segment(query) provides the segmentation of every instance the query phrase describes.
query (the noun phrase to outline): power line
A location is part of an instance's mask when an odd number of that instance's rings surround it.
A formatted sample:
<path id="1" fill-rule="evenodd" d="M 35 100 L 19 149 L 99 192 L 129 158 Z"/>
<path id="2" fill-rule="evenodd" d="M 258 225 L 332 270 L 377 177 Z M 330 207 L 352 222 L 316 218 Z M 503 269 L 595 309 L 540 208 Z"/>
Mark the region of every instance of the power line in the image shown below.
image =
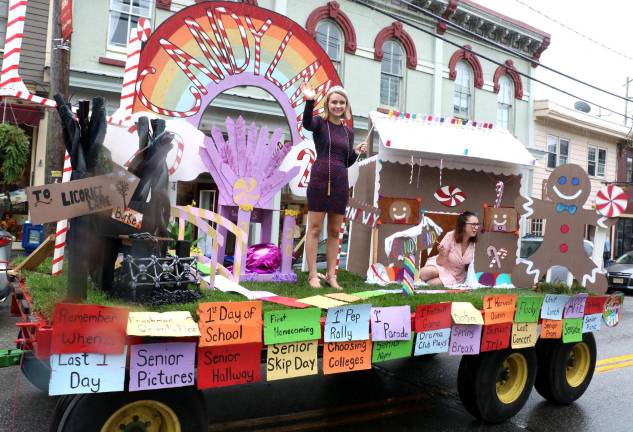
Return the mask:
<path id="1" fill-rule="evenodd" d="M 462 46 L 455 42 L 441 36 L 432 31 L 427 30 L 423 28 L 416 23 L 413 23 L 379 7 L 369 3 L 365 0 L 354 0 L 354 1 L 363 5 L 370 9 L 377 11 L 385 15 L 402 22 L 424 33 L 439 39 L 449 44 L 474 54 L 494 64 L 501 66 L 505 66 L 504 64 L 474 50 Z M 525 78 L 541 84 L 566 95 L 593 105 L 604 110 L 615 114 L 625 118 L 625 119 L 629 118 L 626 115 L 595 103 L 545 82 L 515 69 L 516 73 Z"/>
<path id="2" fill-rule="evenodd" d="M 624 58 L 628 60 L 633 60 L 633 57 L 627 55 L 608 46 L 600 41 L 596 40 L 589 36 L 584 34 L 552 17 L 551 17 L 539 10 L 524 2 L 520 0 L 514 0 L 515 2 L 520 4 L 545 18 L 550 21 L 555 23 L 564 28 L 589 41 Z"/>
<path id="3" fill-rule="evenodd" d="M 455 23 L 418 6 L 406 0 L 397 0 L 401 3 L 413 8 L 418 11 L 427 16 L 444 23 L 490 45 L 494 46 L 499 49 L 512 54 L 543 68 L 569 79 L 619 99 L 626 100 L 626 98 L 622 96 L 601 88 L 597 86 L 579 79 L 541 63 L 539 61 L 520 52 L 496 42 L 488 39 L 483 36 L 478 34 Z M 382 12 L 399 20 L 403 19 L 377 7 Z M 363 2 L 367 7 L 375 7 Z M 412 27 L 420 29 L 413 24 L 409 22 Z"/>

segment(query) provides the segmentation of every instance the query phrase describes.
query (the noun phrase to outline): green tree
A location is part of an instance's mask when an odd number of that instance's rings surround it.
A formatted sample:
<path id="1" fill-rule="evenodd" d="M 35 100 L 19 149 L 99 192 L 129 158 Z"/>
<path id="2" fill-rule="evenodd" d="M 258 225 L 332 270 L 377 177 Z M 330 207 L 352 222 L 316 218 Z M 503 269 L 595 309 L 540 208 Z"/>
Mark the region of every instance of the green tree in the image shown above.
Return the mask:
<path id="1" fill-rule="evenodd" d="M 0 184 L 5 186 L 16 182 L 22 174 L 29 160 L 29 139 L 25 132 L 20 127 L 3 122 L 0 126 Z"/>

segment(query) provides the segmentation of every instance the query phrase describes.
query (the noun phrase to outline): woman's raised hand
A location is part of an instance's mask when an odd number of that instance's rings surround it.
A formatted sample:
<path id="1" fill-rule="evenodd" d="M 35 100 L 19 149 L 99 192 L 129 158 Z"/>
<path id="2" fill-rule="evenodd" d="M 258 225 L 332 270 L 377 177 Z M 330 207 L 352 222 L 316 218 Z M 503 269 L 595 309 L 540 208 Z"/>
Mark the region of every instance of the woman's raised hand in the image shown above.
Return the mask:
<path id="1" fill-rule="evenodd" d="M 360 154 L 368 152 L 367 151 L 367 146 L 366 142 L 363 141 L 356 146 L 354 148 L 355 153 L 360 155 Z"/>
<path id="2" fill-rule="evenodd" d="M 302 92 L 305 99 L 312 100 L 315 98 L 316 94 L 315 90 L 307 83 L 305 82 L 301 84 L 300 88 Z"/>

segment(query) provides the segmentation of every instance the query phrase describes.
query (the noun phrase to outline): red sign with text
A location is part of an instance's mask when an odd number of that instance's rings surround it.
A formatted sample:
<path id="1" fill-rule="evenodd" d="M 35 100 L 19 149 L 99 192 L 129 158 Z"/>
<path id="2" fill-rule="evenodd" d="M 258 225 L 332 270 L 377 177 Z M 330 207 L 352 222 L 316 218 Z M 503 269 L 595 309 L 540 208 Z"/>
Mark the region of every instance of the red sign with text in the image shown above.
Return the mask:
<path id="1" fill-rule="evenodd" d="M 125 308 L 65 303 L 59 303 L 55 305 L 53 320 L 53 326 L 51 346 L 51 353 L 55 354 L 74 353 L 88 353 L 119 354 L 123 353 L 126 340 L 126 333 L 129 310 Z"/>
<path id="2" fill-rule="evenodd" d="M 415 318 L 415 332 L 421 332 L 446 328 L 450 328 L 452 324 L 451 317 L 451 302 L 443 303 L 425 305 L 420 305 L 416 307 Z"/>
<path id="3" fill-rule="evenodd" d="M 261 355 L 262 343 L 245 344 L 211 347 L 198 347 L 198 378 L 197 383 L 199 389 L 218 387 L 222 387 L 255 382 L 260 380 L 261 361 Z"/>
<path id="4" fill-rule="evenodd" d="M 586 299 L 584 311 L 584 315 L 598 314 L 602 314 L 604 311 L 604 309 L 607 298 L 606 296 L 590 296 Z"/>
<path id="5" fill-rule="evenodd" d="M 479 351 L 483 352 L 506 349 L 510 347 L 510 339 L 512 331 L 512 322 L 507 323 L 493 324 L 484 326 L 482 333 L 481 347 Z"/>

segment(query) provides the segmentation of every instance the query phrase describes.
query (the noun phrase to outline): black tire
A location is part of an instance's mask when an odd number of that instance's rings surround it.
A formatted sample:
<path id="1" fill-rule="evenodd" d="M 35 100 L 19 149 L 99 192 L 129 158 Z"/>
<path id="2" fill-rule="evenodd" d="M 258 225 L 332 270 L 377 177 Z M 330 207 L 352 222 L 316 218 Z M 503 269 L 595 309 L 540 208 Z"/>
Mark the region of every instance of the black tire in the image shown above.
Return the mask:
<path id="1" fill-rule="evenodd" d="M 167 409 L 172 420 L 177 422 L 183 432 L 202 432 L 208 430 L 208 420 L 205 401 L 202 392 L 192 387 L 179 388 L 150 391 L 103 393 L 75 395 L 62 398 L 58 403 L 51 424 L 50 432 L 101 432 L 107 422 L 122 416 L 122 407 L 132 412 L 135 403 L 153 409 L 157 407 L 162 410 Z M 144 430 L 143 423 L 154 420 L 151 416 L 145 417 L 141 414 L 123 422 L 125 426 L 121 429 L 119 424 L 111 424 L 108 430 L 122 430 L 126 427 L 140 431 Z M 171 430 L 165 426 L 165 430 Z"/>
<path id="2" fill-rule="evenodd" d="M 26 351 L 21 360 L 21 371 L 24 377 L 36 388 L 43 392 L 48 393 L 51 371 L 49 363 L 40 360 L 30 351 Z"/>
<path id="3" fill-rule="evenodd" d="M 458 375 L 458 389 L 461 401 L 468 412 L 475 417 L 488 423 L 500 423 L 512 417 L 521 410 L 529 397 L 536 377 L 537 359 L 536 351 L 533 347 L 527 349 L 494 351 L 482 353 L 476 356 L 463 356 L 460 365 Z"/>
<path id="4" fill-rule="evenodd" d="M 593 377 L 596 361 L 596 345 L 593 333 L 584 333 L 582 342 L 565 344 L 560 340 L 541 340 L 537 343 L 538 371 L 535 386 L 538 393 L 547 400 L 555 404 L 564 405 L 569 404 L 581 397 L 588 387 Z"/>

